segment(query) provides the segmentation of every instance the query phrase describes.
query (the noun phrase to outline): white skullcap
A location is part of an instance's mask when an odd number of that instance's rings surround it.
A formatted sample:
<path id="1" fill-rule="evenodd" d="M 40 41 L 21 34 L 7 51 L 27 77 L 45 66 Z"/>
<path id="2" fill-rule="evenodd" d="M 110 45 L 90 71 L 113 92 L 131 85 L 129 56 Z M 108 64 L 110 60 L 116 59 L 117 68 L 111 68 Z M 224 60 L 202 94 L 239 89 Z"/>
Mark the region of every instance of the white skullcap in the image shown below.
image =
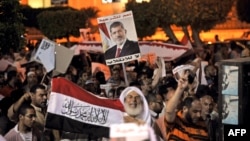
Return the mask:
<path id="1" fill-rule="evenodd" d="M 27 73 L 27 76 L 34 75 L 35 75 L 35 72 L 31 71 Z"/>

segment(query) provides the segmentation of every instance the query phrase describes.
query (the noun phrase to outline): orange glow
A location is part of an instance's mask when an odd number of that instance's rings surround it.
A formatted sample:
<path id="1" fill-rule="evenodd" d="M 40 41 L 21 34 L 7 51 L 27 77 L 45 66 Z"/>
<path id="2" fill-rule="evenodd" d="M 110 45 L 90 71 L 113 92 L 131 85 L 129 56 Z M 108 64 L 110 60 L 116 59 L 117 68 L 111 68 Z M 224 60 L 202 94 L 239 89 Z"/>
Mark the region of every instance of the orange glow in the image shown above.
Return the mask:
<path id="1" fill-rule="evenodd" d="M 28 4 L 28 0 L 19 0 L 20 3 L 24 5 L 27 5 Z"/>
<path id="2" fill-rule="evenodd" d="M 151 0 L 136 0 L 137 3 L 148 2 Z"/>
<path id="3" fill-rule="evenodd" d="M 121 2 L 109 3 L 102 3 L 102 0 L 68 0 L 68 6 L 77 9 L 87 8 L 92 7 L 96 7 L 100 12 L 98 13 L 98 17 L 106 16 L 123 12 L 125 7 L 125 2 L 126 4 L 128 0 L 121 0 Z M 200 38 L 202 39 L 200 40 L 213 42 L 214 41 L 214 37 L 216 34 L 219 35 L 220 40 L 224 41 L 222 40 L 229 38 L 240 38 L 244 32 L 249 29 L 212 29 L 211 31 L 205 32 L 200 33 Z M 51 0 L 20 0 L 21 5 L 22 4 L 27 4 L 33 7 L 33 8 L 44 7 L 48 7 L 52 6 L 50 4 Z M 144 39 L 149 40 L 167 40 L 168 38 L 165 33 L 161 28 L 158 28 L 156 34 L 150 37 L 147 37 Z M 180 41 L 184 34 L 181 29 L 173 26 L 173 29 L 176 36 Z M 101 41 L 100 36 L 97 32 L 92 35 L 95 37 L 96 41 Z M 73 41 L 77 41 L 81 42 L 82 39 L 80 38 L 71 37 L 70 40 Z M 97 21 L 96 19 L 92 19 L 90 20 L 92 24 L 97 26 Z M 137 0 L 137 2 L 147 1 L 151 1 L 149 0 Z M 64 39 L 62 40 L 58 40 L 61 41 L 67 41 Z M 191 32 L 189 31 L 189 32 L 191 36 Z"/>
<path id="4" fill-rule="evenodd" d="M 27 52 L 30 50 L 28 49 L 30 48 L 26 47 L 23 49 Z"/>

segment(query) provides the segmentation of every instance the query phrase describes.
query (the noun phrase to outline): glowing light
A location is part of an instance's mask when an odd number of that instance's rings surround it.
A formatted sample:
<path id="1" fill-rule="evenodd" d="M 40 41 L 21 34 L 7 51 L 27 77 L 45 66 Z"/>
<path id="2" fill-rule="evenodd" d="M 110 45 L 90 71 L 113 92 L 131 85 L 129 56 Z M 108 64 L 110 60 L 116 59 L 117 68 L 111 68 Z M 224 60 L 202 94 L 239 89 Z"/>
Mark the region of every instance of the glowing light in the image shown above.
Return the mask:
<path id="1" fill-rule="evenodd" d="M 41 8 L 50 7 L 51 5 L 51 0 L 25 0 L 28 1 L 28 5 L 32 7 L 33 8 Z"/>
<path id="2" fill-rule="evenodd" d="M 28 3 L 28 5 L 32 7 L 33 8 L 40 8 L 44 6 L 44 1 L 42 0 L 29 0 Z"/>
<path id="3" fill-rule="evenodd" d="M 150 2 L 150 0 L 136 0 L 137 3 L 148 2 Z"/>

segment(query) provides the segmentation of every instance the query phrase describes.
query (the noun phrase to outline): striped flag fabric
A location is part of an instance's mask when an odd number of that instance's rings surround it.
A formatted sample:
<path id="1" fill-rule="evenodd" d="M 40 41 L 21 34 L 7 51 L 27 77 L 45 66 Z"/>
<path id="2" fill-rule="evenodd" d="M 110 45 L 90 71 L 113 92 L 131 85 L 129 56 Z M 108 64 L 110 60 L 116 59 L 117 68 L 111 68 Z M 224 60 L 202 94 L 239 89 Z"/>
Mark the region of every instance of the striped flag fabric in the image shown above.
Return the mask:
<path id="1" fill-rule="evenodd" d="M 50 96 L 48 106 L 45 124 L 45 127 L 51 129 L 55 129 L 73 133 L 93 134 L 99 137 L 109 137 L 110 126 L 113 124 L 123 123 L 124 108 L 122 104 L 119 99 L 115 100 L 99 97 L 83 89 L 74 83 L 64 78 L 57 77 L 52 79 L 52 87 Z"/>

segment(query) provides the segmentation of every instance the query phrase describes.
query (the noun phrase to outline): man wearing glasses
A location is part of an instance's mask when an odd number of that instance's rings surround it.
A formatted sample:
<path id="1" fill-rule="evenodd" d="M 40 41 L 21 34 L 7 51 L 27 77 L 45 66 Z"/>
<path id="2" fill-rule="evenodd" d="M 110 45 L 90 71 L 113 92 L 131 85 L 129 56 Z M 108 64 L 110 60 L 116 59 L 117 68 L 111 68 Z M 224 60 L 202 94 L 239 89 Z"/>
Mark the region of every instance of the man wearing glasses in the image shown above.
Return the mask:
<path id="1" fill-rule="evenodd" d="M 33 107 L 29 104 L 22 104 L 18 111 L 17 110 L 18 118 L 18 122 L 15 126 L 15 127 L 10 130 L 4 137 L 6 140 L 7 141 L 14 141 L 12 140 L 19 141 L 37 141 L 40 139 L 41 135 L 41 133 L 34 125 L 36 117 L 36 113 L 34 107 Z"/>

